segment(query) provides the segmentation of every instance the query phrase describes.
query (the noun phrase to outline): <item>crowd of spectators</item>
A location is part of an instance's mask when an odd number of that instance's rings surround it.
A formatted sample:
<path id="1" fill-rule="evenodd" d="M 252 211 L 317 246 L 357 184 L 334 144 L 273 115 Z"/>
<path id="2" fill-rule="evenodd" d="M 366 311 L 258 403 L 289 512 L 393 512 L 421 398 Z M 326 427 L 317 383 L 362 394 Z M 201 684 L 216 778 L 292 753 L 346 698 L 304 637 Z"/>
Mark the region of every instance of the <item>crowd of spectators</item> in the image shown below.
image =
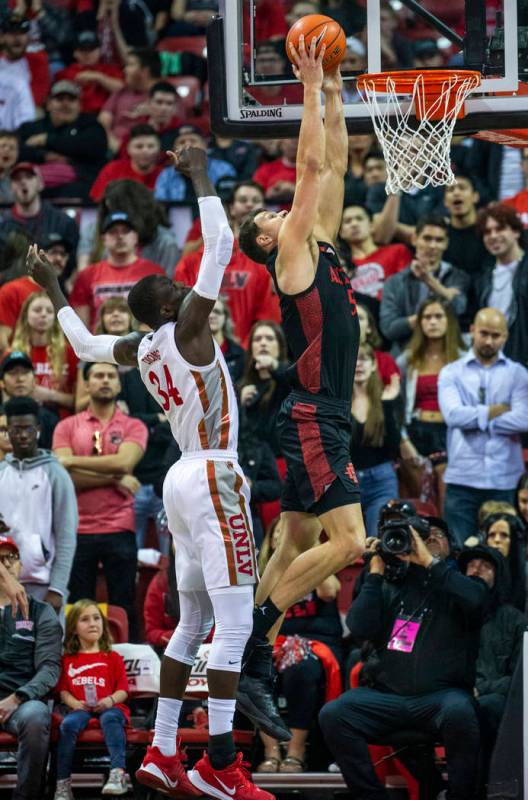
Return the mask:
<path id="1" fill-rule="evenodd" d="M 174 570 L 156 569 L 143 607 L 137 603 L 139 576 L 153 549 L 171 558 L 161 498 L 164 474 L 180 455 L 164 416 L 143 385 L 137 369 L 79 362 L 62 333 L 51 304 L 23 268 L 29 243 L 45 249 L 76 312 L 93 331 L 121 335 L 137 327 L 125 300 L 138 279 L 157 272 L 192 286 L 197 276 L 204 245 L 191 183 L 167 165 L 166 151 L 188 143 L 207 151 L 209 175 L 225 203 L 236 241 L 209 324 L 237 389 L 240 412 L 240 460 L 252 490 L 251 512 L 262 566 L 275 547 L 281 526 L 274 523 L 285 465 L 275 426 L 278 410 L 289 389 L 289 357 L 276 296 L 266 267 L 243 254 L 237 241 L 242 221 L 254 208 L 288 209 L 295 189 L 297 140 L 234 140 L 212 134 L 207 117 L 207 61 L 192 48 L 178 53 L 164 48 L 167 37 L 202 37 L 217 0 L 75 0 L 59 2 L 0 2 L 0 260 L 0 531 L 0 561 L 24 584 L 31 598 L 29 621 L 12 620 L 1 595 L 0 726 L 19 735 L 19 797 L 40 797 L 39 764 L 44 763 L 49 719 L 46 702 L 55 686 L 69 711 L 60 730 L 59 778 L 66 791 L 75 739 L 91 717 L 61 672 L 61 634 L 67 603 L 76 603 L 65 643 L 67 664 L 84 664 L 79 651 L 113 663 L 114 702 L 98 709 L 103 729 L 108 726 L 115 794 L 123 783 L 122 728 L 127 716 L 122 668 L 112 654 L 105 622 L 93 601 L 102 595 L 127 612 L 131 641 L 146 640 L 161 653 L 179 619 Z M 365 752 L 389 718 L 437 737 L 446 745 L 450 798 L 466 797 L 486 780 L 478 769 L 480 747 L 487 764 L 519 653 L 526 620 L 528 481 L 526 467 L 528 440 L 528 151 L 466 138 L 453 143 L 454 184 L 404 195 L 385 195 L 386 167 L 378 143 L 372 135 L 349 136 L 349 165 L 338 245 L 340 259 L 355 292 L 361 335 L 351 406 L 351 459 L 358 475 L 370 553 L 346 622 L 349 639 L 344 639 L 336 602 L 341 586 L 335 576 L 288 611 L 274 654 L 293 738 L 284 754 L 279 743 L 264 737 L 260 771 L 303 772 L 311 763 L 309 746 L 321 707 L 320 730 L 348 785 L 364 797 L 385 797 Z M 289 25 L 302 14 L 322 12 L 339 19 L 348 37 L 344 72 L 365 67 L 365 7 L 361 0 L 257 0 L 256 77 L 281 76 L 287 71 L 283 41 Z M 450 59 L 427 29 L 410 26 L 404 10 L 382 2 L 383 66 L 440 66 Z M 397 501 L 418 531 L 411 567 L 394 577 L 376 551 L 381 513 Z M 296 102 L 299 87 L 275 82 L 251 89 L 256 103 Z M 345 659 L 368 639 L 371 648 L 355 658 L 367 666 L 361 689 L 350 683 Z M 423 760 L 408 768 L 421 777 L 435 769 Z M 89 615 L 99 634 L 91 643 L 85 629 Z M 398 635 L 408 615 L 417 617 L 409 634 Z M 349 103 L 358 99 L 352 82 L 343 89 Z M 420 685 L 413 681 L 415 659 L 420 661 Z M 453 25 L 462 4 L 453 2 Z"/>

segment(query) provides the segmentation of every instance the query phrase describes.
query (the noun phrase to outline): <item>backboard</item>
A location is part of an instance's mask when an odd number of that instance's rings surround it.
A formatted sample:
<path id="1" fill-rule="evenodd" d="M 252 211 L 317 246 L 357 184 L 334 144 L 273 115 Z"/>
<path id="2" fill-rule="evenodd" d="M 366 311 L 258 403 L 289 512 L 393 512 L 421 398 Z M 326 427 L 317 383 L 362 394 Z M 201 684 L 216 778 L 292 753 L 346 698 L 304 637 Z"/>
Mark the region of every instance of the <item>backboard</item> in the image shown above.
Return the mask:
<path id="1" fill-rule="evenodd" d="M 340 0 L 338 12 L 348 16 L 347 54 L 343 64 L 345 114 L 349 133 L 371 133 L 372 125 L 369 113 L 356 88 L 356 77 L 362 73 L 404 69 L 451 67 L 479 70 L 483 76 L 481 87 L 466 100 L 466 116 L 457 122 L 456 133 L 469 134 L 484 130 L 528 128 L 528 0 L 360 0 Z M 307 0 L 220 0 L 220 13 L 208 28 L 209 79 L 212 129 L 220 135 L 243 138 L 279 138 L 296 136 L 302 116 L 302 87 L 295 79 L 284 51 L 284 40 L 288 28 L 299 16 L 311 12 Z"/>

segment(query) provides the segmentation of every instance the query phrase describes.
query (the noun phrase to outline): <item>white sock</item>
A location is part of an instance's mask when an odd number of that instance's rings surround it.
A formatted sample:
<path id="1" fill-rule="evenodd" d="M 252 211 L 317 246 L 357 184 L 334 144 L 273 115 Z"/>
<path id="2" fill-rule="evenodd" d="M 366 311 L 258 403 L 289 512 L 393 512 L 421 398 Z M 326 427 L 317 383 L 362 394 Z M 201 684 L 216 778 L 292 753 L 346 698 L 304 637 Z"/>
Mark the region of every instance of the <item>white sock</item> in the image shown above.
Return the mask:
<path id="1" fill-rule="evenodd" d="M 209 732 L 210 736 L 226 733 L 232 731 L 233 727 L 233 719 L 235 711 L 236 699 L 218 699 L 209 697 L 208 702 Z"/>
<path id="2" fill-rule="evenodd" d="M 162 754 L 166 756 L 173 756 L 176 752 L 176 738 L 179 725 L 179 719 L 183 701 L 174 699 L 160 697 L 158 701 L 158 705 L 155 724 L 155 731 L 152 744 L 153 747 L 158 747 Z"/>

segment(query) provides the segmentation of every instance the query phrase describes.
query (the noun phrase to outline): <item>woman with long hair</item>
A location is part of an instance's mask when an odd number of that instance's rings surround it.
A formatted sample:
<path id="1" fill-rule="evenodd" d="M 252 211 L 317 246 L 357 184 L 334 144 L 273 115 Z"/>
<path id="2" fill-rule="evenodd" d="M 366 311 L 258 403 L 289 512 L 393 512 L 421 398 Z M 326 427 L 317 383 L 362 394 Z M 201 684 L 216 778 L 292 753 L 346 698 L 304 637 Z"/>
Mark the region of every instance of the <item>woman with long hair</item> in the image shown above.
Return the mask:
<path id="1" fill-rule="evenodd" d="M 351 410 L 352 431 L 351 444 L 351 460 L 355 467 L 360 489 L 362 508 L 368 536 L 377 536 L 379 511 L 389 500 L 398 498 L 398 482 L 393 463 L 398 454 L 401 435 L 397 401 L 400 390 L 400 379 L 398 374 L 393 375 L 390 384 L 384 387 L 378 372 L 373 348 L 366 343 L 359 346 L 354 380 Z"/>
<path id="2" fill-rule="evenodd" d="M 516 506 L 517 512 L 525 527 L 528 528 L 528 472 L 524 472 L 519 480 L 516 491 Z"/>
<path id="3" fill-rule="evenodd" d="M 98 322 L 95 331 L 96 335 L 107 334 L 117 336 L 123 336 L 132 332 L 134 328 L 134 320 L 125 298 L 118 295 L 113 295 L 103 302 L 100 309 Z M 77 413 L 83 410 L 87 407 L 89 400 L 83 375 L 84 362 L 79 364 L 75 401 L 75 409 Z M 117 370 L 121 373 L 130 369 L 130 367 L 119 366 Z"/>
<path id="4" fill-rule="evenodd" d="M 23 304 L 15 329 L 11 346 L 12 351 L 21 351 L 28 354 L 34 366 L 36 386 L 33 396 L 37 401 L 61 416 L 66 416 L 73 411 L 74 403 L 74 393 L 78 360 L 73 350 L 65 338 L 59 323 L 53 306 L 46 292 L 40 291 L 30 295 Z"/>
<path id="5" fill-rule="evenodd" d="M 481 535 L 484 543 L 499 550 L 507 561 L 511 582 L 511 603 L 524 613 L 526 602 L 526 532 L 522 520 L 515 514 L 498 512 L 490 515 L 485 519 Z"/>
<path id="6" fill-rule="evenodd" d="M 233 383 L 236 384 L 242 376 L 244 364 L 245 351 L 236 340 L 233 322 L 228 304 L 225 297 L 220 296 L 216 301 L 214 306 L 209 315 L 209 325 L 212 334 L 222 351 L 232 379 Z"/>
<path id="7" fill-rule="evenodd" d="M 447 428 L 441 413 L 438 400 L 438 377 L 442 368 L 460 357 L 465 349 L 457 319 L 450 306 L 443 298 L 432 295 L 425 300 L 418 309 L 416 327 L 407 348 L 396 360 L 402 374 L 405 402 L 405 427 L 403 431 L 406 471 L 406 480 L 414 496 L 420 496 L 422 487 L 424 459 L 428 459 L 432 464 L 437 502 L 440 514 L 442 514 L 445 494 L 445 484 L 443 478 L 447 463 Z"/>
<path id="8" fill-rule="evenodd" d="M 171 278 L 175 267 L 181 254 L 176 238 L 170 227 L 166 212 L 162 204 L 155 200 L 152 192 L 143 185 L 129 178 L 113 181 L 107 186 L 98 209 L 96 222 L 82 229 L 78 252 L 77 266 L 80 271 L 88 265 L 104 258 L 104 250 L 101 237 L 101 228 L 104 220 L 108 215 L 118 211 L 127 212 L 137 227 L 139 242 L 139 255 L 160 265 Z"/>
<path id="9" fill-rule="evenodd" d="M 373 348 L 376 360 L 378 371 L 384 385 L 389 385 L 393 375 L 400 375 L 400 371 L 393 357 L 387 352 L 381 349 L 383 342 L 382 338 L 375 321 L 374 315 L 368 306 L 358 302 L 357 307 L 358 320 L 360 325 L 360 344 L 364 343 L 369 345 Z"/>
<path id="10" fill-rule="evenodd" d="M 276 421 L 283 400 L 290 390 L 288 377 L 287 348 L 285 337 L 281 325 L 272 321 L 259 321 L 253 325 L 250 333 L 243 374 L 238 385 L 241 409 L 241 426 L 248 426 L 257 437 L 269 443 L 276 457 L 281 457 Z"/>

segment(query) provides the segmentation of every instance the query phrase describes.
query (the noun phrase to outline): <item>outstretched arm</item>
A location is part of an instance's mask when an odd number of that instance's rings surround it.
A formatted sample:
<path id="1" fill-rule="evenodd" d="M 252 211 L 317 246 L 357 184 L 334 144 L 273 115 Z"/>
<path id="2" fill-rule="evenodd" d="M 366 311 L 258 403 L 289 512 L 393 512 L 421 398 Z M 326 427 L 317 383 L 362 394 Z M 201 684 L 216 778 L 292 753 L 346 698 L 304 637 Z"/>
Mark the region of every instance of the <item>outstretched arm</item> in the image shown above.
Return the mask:
<path id="1" fill-rule="evenodd" d="M 234 238 L 224 209 L 208 176 L 207 169 L 207 157 L 204 150 L 189 147 L 170 154 L 178 171 L 191 179 L 198 200 L 204 247 L 198 276 L 192 290 L 185 299 L 179 313 L 175 334 L 178 349 L 189 362 L 198 366 L 209 363 L 213 356 L 214 348 L 209 326 L 209 315 L 219 295 L 225 270 L 231 258 Z"/>
<path id="2" fill-rule="evenodd" d="M 85 361 L 99 361 L 107 363 L 114 363 L 130 366 L 137 366 L 137 351 L 139 344 L 145 333 L 134 332 L 124 337 L 105 335 L 92 335 L 79 317 L 69 305 L 60 287 L 55 270 L 43 250 L 39 250 L 35 244 L 29 247 L 26 263 L 29 274 L 47 293 L 55 309 L 59 323 L 78 357 Z"/>
<path id="3" fill-rule="evenodd" d="M 338 234 L 342 216 L 344 197 L 344 178 L 348 165 L 348 138 L 343 109 L 342 94 L 342 81 L 339 66 L 333 71 L 325 74 L 323 81 L 323 89 L 325 97 L 325 152 L 324 165 L 319 193 L 318 213 L 314 235 L 318 240 L 335 243 Z"/>
<path id="4" fill-rule="evenodd" d="M 317 219 L 322 170 L 324 165 L 325 135 L 321 113 L 321 89 L 323 81 L 322 61 L 325 51 L 324 44 L 316 59 L 316 37 L 312 38 L 307 52 L 304 37 L 300 37 L 298 51 L 291 45 L 295 76 L 304 83 L 304 107 L 299 138 L 296 166 L 296 187 L 291 210 L 280 229 L 276 267 L 280 289 L 288 293 L 294 293 L 304 290 L 313 279 L 317 257 L 310 245 Z"/>

